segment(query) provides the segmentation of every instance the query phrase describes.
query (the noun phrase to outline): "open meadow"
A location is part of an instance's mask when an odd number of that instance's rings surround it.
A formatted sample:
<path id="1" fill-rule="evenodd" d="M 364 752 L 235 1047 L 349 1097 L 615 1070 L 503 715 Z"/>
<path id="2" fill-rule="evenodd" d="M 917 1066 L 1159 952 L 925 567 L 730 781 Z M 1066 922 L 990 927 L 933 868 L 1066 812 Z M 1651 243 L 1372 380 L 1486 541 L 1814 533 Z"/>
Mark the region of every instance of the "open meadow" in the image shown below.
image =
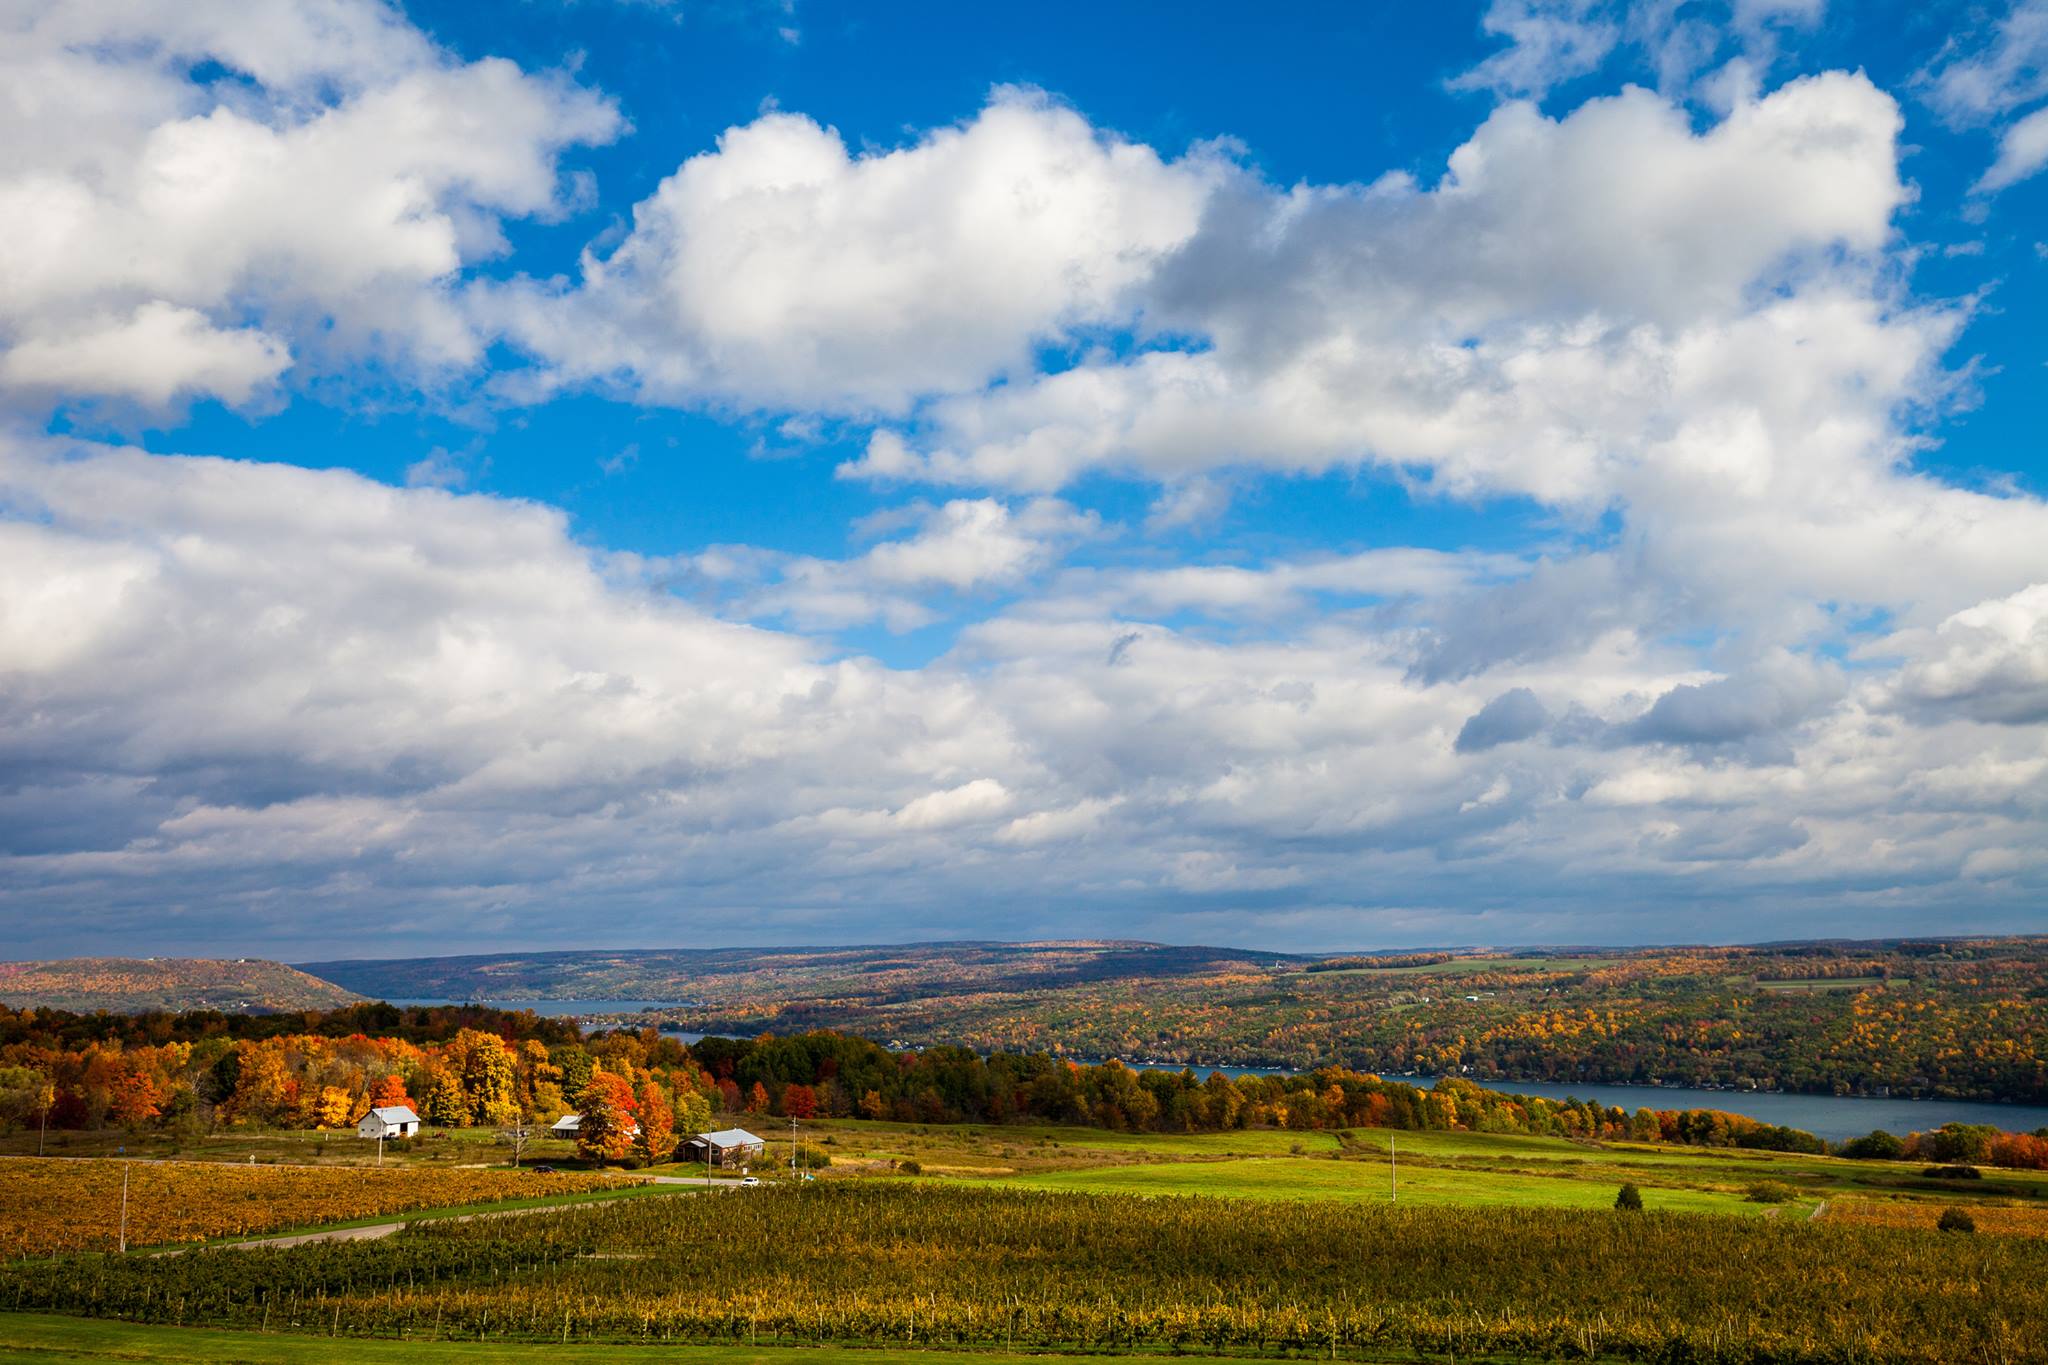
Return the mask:
<path id="1" fill-rule="evenodd" d="M 1588 1210 L 1610 1206 L 1621 1183 L 1637 1185 L 1648 1209 L 1752 1217 L 1805 1217 L 1843 1197 L 1923 1208 L 1928 1226 L 1950 1204 L 2048 1209 L 2048 1173 L 1987 1170 L 1974 1179 L 1935 1178 L 1919 1165 L 1791 1153 L 1484 1133 L 1366 1129 L 1326 1132 L 1254 1130 L 1178 1135 L 1122 1133 L 1076 1127 L 906 1125 L 850 1119 L 806 1123 L 803 1138 L 834 1158 L 821 1179 L 873 1178 L 914 1171 L 919 1179 L 1080 1192 Z"/>

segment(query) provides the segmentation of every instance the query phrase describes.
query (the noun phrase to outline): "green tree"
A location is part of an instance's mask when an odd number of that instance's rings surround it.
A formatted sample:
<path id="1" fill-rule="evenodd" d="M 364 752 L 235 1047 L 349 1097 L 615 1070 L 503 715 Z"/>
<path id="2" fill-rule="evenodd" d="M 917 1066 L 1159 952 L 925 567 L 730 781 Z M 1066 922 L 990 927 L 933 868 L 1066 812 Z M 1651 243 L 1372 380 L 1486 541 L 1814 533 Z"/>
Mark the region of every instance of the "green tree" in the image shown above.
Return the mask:
<path id="1" fill-rule="evenodd" d="M 1634 1183 L 1623 1183 L 1617 1195 L 1614 1206 L 1617 1210 L 1640 1211 L 1644 1207 L 1641 1193 Z"/>
<path id="2" fill-rule="evenodd" d="M 1976 1229 L 1973 1217 L 1962 1208 L 1952 1206 L 1945 1209 L 1937 1223 L 1938 1229 L 1945 1232 L 1973 1233 Z"/>
<path id="3" fill-rule="evenodd" d="M 694 1136 L 710 1128 L 713 1116 L 711 1105 L 702 1092 L 686 1088 L 681 1091 L 675 1106 L 677 1132 Z"/>

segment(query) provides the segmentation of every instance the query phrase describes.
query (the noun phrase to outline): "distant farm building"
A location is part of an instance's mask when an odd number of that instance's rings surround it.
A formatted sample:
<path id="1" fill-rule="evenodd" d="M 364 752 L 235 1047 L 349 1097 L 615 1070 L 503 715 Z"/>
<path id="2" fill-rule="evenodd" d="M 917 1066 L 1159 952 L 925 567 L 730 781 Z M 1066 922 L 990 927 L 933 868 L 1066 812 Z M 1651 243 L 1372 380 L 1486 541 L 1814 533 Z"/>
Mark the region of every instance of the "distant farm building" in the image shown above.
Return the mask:
<path id="1" fill-rule="evenodd" d="M 693 1162 L 709 1161 L 712 1166 L 725 1167 L 743 1165 L 761 1157 L 765 1149 L 765 1140 L 741 1128 L 699 1134 L 684 1145 L 684 1159 Z"/>
<path id="2" fill-rule="evenodd" d="M 571 1113 L 561 1117 L 549 1128 L 549 1136 L 574 1141 L 580 1132 L 581 1114 Z M 638 1129 L 637 1122 L 629 1117 L 626 1121 L 626 1130 L 629 1135 L 637 1135 Z"/>
<path id="3" fill-rule="evenodd" d="M 358 1137 L 368 1139 L 409 1137 L 416 1133 L 420 1123 L 419 1116 L 408 1106 L 385 1106 L 371 1109 L 357 1125 Z"/>

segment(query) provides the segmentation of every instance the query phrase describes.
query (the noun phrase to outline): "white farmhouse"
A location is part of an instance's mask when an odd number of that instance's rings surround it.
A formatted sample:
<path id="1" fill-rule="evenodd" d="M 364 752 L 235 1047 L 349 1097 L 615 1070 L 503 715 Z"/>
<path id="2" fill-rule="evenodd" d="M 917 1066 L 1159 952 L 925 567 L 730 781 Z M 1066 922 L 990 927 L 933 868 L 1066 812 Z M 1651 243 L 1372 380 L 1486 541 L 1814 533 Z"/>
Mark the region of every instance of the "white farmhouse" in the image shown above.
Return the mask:
<path id="1" fill-rule="evenodd" d="M 358 1137 L 368 1139 L 408 1137 L 416 1133 L 420 1123 L 419 1116 L 408 1106 L 385 1106 L 371 1109 L 357 1125 Z"/>

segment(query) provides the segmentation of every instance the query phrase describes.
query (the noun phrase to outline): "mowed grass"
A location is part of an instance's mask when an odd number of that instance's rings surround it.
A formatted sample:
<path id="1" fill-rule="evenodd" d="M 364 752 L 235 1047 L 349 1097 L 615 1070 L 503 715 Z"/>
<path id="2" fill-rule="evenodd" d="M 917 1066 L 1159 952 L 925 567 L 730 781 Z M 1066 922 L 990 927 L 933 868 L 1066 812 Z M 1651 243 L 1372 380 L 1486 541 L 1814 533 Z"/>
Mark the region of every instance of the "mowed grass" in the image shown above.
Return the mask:
<path id="1" fill-rule="evenodd" d="M 810 1125 L 810 1140 L 823 1142 L 837 1163 L 825 1179 L 888 1175 L 894 1162 L 916 1161 L 924 1178 L 1084 1192 L 1289 1199 L 1386 1200 L 1390 1192 L 1386 1158 L 1390 1145 L 1400 1154 L 1401 1199 L 1418 1204 L 1580 1209 L 1609 1207 L 1623 1182 L 1637 1184 L 1649 1208 L 1746 1216 L 1806 1217 L 1824 1200 L 1863 1197 L 1924 1202 L 1927 1207 L 2048 1202 L 2048 1173 L 1986 1170 L 1980 1182 L 1928 1180 L 1919 1165 L 1746 1150 L 1465 1132 L 1357 1129 L 1344 1132 L 1253 1130 L 1183 1135 L 1130 1133 L 1052 1126 L 946 1126 L 834 1120 Z M 1751 1201 L 1750 1191 L 1767 1181 L 1791 1186 L 1796 1198 L 1775 1206 Z"/>
<path id="2" fill-rule="evenodd" d="M 645 1359 L 672 1365 L 931 1365 L 935 1355 L 929 1350 L 815 1347 L 763 1348 L 690 1345 L 552 1344 L 517 1345 L 351 1339 L 344 1342 L 315 1337 L 192 1328 L 149 1326 L 47 1315 L 0 1314 L 0 1362 L 147 1361 L 197 1365 L 323 1365 L 341 1359 L 356 1365 L 410 1365 L 423 1360 L 443 1360 L 488 1365 L 492 1362 L 594 1364 Z M 949 1365 L 1039 1365 L 1058 1356 L 948 1350 L 937 1358 Z M 1246 1357 L 1232 1357 L 1234 1365 L 1247 1365 Z"/>
<path id="3" fill-rule="evenodd" d="M 1367 1203 L 1393 1203 L 1397 1198 L 1388 1167 L 1380 1163 L 1282 1158 L 1245 1159 L 1093 1167 L 1003 1178 L 1007 1185 L 1085 1193 L 1200 1196 L 1267 1199 L 1312 1199 Z M 1399 1171 L 1398 1202 L 1425 1205 L 1591 1209 L 1611 1207 L 1620 1186 L 1570 1176 L 1414 1166 Z M 1644 1207 L 1661 1211 L 1760 1215 L 1764 1206 L 1747 1202 L 1738 1194 L 1643 1185 Z"/>

